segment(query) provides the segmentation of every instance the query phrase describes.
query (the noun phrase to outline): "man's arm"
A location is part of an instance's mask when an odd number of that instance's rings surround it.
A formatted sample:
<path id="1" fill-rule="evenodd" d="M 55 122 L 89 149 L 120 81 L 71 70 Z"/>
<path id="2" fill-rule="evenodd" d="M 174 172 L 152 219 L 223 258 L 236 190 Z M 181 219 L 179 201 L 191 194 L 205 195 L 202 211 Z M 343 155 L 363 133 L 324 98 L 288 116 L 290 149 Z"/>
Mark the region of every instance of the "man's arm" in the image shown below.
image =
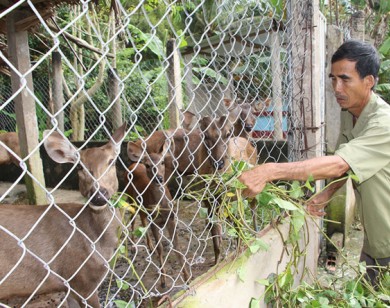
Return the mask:
<path id="1" fill-rule="evenodd" d="M 348 164 L 340 157 L 336 155 L 331 156 L 324 156 L 297 162 L 281 163 L 268 163 L 257 166 L 250 170 L 243 173 L 239 178 L 240 181 L 248 187 L 243 191 L 244 196 L 253 197 L 262 191 L 267 182 L 270 182 L 276 180 L 293 180 L 306 181 L 311 175 L 316 180 L 334 178 L 338 178 L 345 174 L 350 168 Z"/>
<path id="2" fill-rule="evenodd" d="M 347 180 L 348 179 L 342 179 L 337 180 L 332 183 L 322 191 L 316 194 L 307 201 L 307 209 L 310 214 L 316 216 L 324 216 L 325 214 L 326 213 L 322 210 L 325 208 L 336 191 L 344 185 Z"/>

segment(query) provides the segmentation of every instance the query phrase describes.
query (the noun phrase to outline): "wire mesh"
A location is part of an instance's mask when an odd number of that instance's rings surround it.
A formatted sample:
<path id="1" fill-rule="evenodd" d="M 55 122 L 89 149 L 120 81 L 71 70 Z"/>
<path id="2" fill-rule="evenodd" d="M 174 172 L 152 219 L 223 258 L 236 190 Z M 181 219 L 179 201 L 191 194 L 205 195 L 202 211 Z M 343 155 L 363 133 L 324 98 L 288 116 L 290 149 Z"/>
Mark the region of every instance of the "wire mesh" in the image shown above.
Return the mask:
<path id="1" fill-rule="evenodd" d="M 24 90 L 34 100 L 39 139 L 34 150 L 41 153 L 46 183 L 52 183 L 49 189 L 26 166 L 29 156 L 1 138 L 0 151 L 4 149 L 3 174 L 10 168 L 18 175 L 7 184 L 0 197 L 0 203 L 16 203 L 12 196 L 18 195 L 17 204 L 29 202 L 20 196 L 21 186 L 29 177 L 44 189 L 49 206 L 33 213 L 21 229 L 22 220 L 12 219 L 13 224 L 0 225 L 3 244 L 13 246 L 15 256 L 8 255 L 9 268 L 0 276 L 0 303 L 20 306 L 40 300 L 44 294 L 60 291 L 60 303 L 70 305 L 75 299 L 81 305 L 95 306 L 94 297 L 98 292 L 98 302 L 104 307 L 119 306 L 129 302 L 132 308 L 156 303 L 162 296 L 188 289 L 189 283 L 213 266 L 217 259 L 215 243 L 220 241 L 220 260 L 238 248 L 236 225 L 227 218 L 225 203 L 237 207 L 237 200 L 225 198 L 229 189 L 222 176 L 232 160 L 245 158 L 250 163 L 299 160 L 304 156 L 304 133 L 305 95 L 299 87 L 299 81 L 306 71 L 301 62 L 306 54 L 295 57 L 293 50 L 306 41 L 310 26 L 310 8 L 304 2 L 276 1 L 169 1 L 60 1 L 46 3 L 39 1 L 20 1 L 8 7 L 1 7 L 1 46 L 9 44 L 11 15 L 22 21 L 23 28 L 15 31 L 28 31 L 27 67 L 21 67 L 11 61 L 13 56 L 1 48 L 0 130 L 10 132 L 22 130 L 16 108 L 18 91 Z M 97 197 L 111 204 L 109 217 L 100 228 L 102 233 L 94 238 L 86 231 L 82 217 Z M 66 169 L 53 164 L 43 145 L 58 131 L 70 148 L 77 149 L 65 159 L 70 163 Z M 39 266 L 41 276 L 23 280 L 33 286 L 30 292 L 21 291 L 21 266 Z M 277 214 L 274 209 L 264 206 L 255 208 L 257 228 L 261 229 Z M 122 145 L 122 150 L 92 150 L 93 158 L 84 158 L 87 149 L 108 140 Z M 113 168 L 119 181 L 115 194 L 100 191 Z M 118 243 L 108 245 L 110 253 L 102 250 L 113 227 L 119 225 Z M 252 223 L 253 210 L 247 203 L 242 217 L 253 232 Z M 62 202 L 83 204 L 76 215 L 63 209 Z M 50 255 L 35 241 L 53 241 L 64 238 L 58 245 L 48 244 Z M 116 141 L 114 132 L 124 122 L 128 122 L 124 136 Z M 66 191 L 61 198 L 61 189 L 77 186 L 77 172 L 79 176 L 80 192 Z M 80 288 L 79 284 L 87 270 L 89 275 L 88 289 Z M 132 157 L 128 156 L 128 143 L 136 144 L 138 150 Z M 24 206 L 14 204 L 15 217 L 22 217 Z M 52 215 L 58 228 L 47 229 L 48 215 Z M 190 114 L 191 126 L 184 130 L 186 110 Z M 250 106 L 250 113 L 241 118 L 245 103 Z M 86 181 L 94 188 L 92 193 L 85 193 Z M 6 166 L 13 156 L 17 158 L 16 166 Z M 83 251 L 76 249 L 76 239 L 85 246 Z M 57 265 L 67 253 L 66 263 Z M 56 155 L 66 151 L 60 147 Z"/>

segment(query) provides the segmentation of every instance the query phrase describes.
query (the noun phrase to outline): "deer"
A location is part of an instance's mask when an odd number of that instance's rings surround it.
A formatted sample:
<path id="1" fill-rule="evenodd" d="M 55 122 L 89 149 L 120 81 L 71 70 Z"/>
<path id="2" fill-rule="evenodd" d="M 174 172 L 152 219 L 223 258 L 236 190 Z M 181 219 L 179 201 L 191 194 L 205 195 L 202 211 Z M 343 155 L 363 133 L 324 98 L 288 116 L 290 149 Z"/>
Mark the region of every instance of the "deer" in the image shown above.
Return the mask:
<path id="1" fill-rule="evenodd" d="M 81 165 L 78 171 L 80 193 L 89 200 L 84 204 L 69 203 L 57 204 L 52 200 L 47 206 L 15 205 L 0 205 L 0 302 L 13 297 L 30 297 L 64 291 L 67 296 L 66 301 L 74 307 L 82 306 L 99 307 L 98 289 L 109 270 L 108 262 L 114 255 L 118 242 L 118 233 L 121 228 L 120 214 L 118 209 L 114 209 L 109 206 L 109 200 L 118 188 L 115 161 L 119 153 L 121 143 L 125 135 L 126 123 L 115 131 L 110 141 L 101 147 L 90 148 L 79 151 L 62 135 L 56 131 L 45 130 L 44 135 L 44 145 L 49 157 L 59 164 L 70 163 Z"/>
<path id="2" fill-rule="evenodd" d="M 140 139 L 136 142 L 128 142 L 127 149 L 128 156 L 132 163 L 129 167 L 128 181 L 130 182 L 126 191 L 134 200 L 138 200 L 145 208 L 147 212 L 140 210 L 139 213 L 143 228 L 148 226 L 147 220 L 149 216 L 152 221 L 150 227 L 156 243 L 156 248 L 160 263 L 161 269 L 161 287 L 166 288 L 166 272 L 164 264 L 162 238 L 161 229 L 167 228 L 172 241 L 172 244 L 180 262 L 184 279 L 187 283 L 189 279 L 189 274 L 185 265 L 185 259 L 181 251 L 177 236 L 176 228 L 177 222 L 176 217 L 173 211 L 173 199 L 167 186 L 164 182 L 165 173 L 164 154 L 167 146 L 165 142 L 157 153 L 147 154 L 143 149 L 142 145 L 143 141 Z M 150 237 L 147 231 L 146 236 L 147 245 L 150 251 L 154 251 Z"/>
<path id="3" fill-rule="evenodd" d="M 21 157 L 18 134 L 15 132 L 7 132 L 5 133 L 0 134 L 0 142 L 1 142 L 5 144 L 12 152 L 8 150 L 0 143 L 0 165 L 5 164 L 10 164 L 12 163 L 19 167 L 19 165 Z"/>
<path id="4" fill-rule="evenodd" d="M 246 138 L 247 139 L 250 137 L 256 123 L 256 114 L 258 111 L 256 107 L 252 104 L 248 103 L 238 103 L 228 98 L 224 98 L 223 103 L 227 110 L 227 115 L 229 120 L 233 126 L 233 136 Z M 190 111 L 188 110 L 181 110 L 183 116 L 182 125 L 183 128 L 188 131 L 192 131 L 198 125 L 200 118 Z"/>
<path id="5" fill-rule="evenodd" d="M 256 118 L 255 113 L 258 111 L 255 106 L 249 103 L 243 102 L 245 103 L 238 103 L 227 98 L 223 98 L 224 104 L 228 111 L 229 120 L 233 123 L 234 128 L 233 135 L 237 137 L 242 137 L 247 139 L 250 137 L 256 123 Z"/>
<path id="6" fill-rule="evenodd" d="M 241 115 L 236 112 L 241 111 L 243 117 L 250 108 L 250 104 L 244 104 L 244 109 L 235 103 L 231 107 L 231 114 L 218 119 L 226 122 L 225 127 L 221 130 L 221 124 L 216 119 L 214 124 L 210 117 L 206 117 L 194 120 L 195 115 L 186 111 L 186 122 L 191 123 L 198 122 L 199 129 L 192 127 L 188 133 L 185 129 L 178 130 L 156 131 L 147 141 L 147 151 L 151 152 L 155 151 L 154 147 L 167 138 L 171 140 L 172 156 L 166 158 L 166 164 L 170 169 L 174 169 L 173 164 L 177 165 L 176 171 L 181 175 L 196 174 L 209 174 L 217 171 L 222 172 L 230 169 L 230 164 L 232 160 L 242 160 L 253 166 L 257 163 L 257 150 L 249 140 L 247 133 L 244 137 L 240 136 L 244 130 L 242 127 L 239 131 L 235 122 L 230 122 L 231 118 Z M 214 259 L 216 265 L 219 259 L 222 231 L 217 224 L 211 224 L 211 232 L 213 237 Z M 252 200 L 250 207 L 252 212 L 254 229 L 257 230 L 256 200 Z M 209 147 L 214 147 L 215 152 L 220 154 L 208 156 Z M 201 142 L 201 133 L 204 133 L 204 142 L 200 148 L 204 149 L 196 152 Z M 205 201 L 207 208 L 211 216 L 213 206 L 207 201 Z M 222 157 L 223 163 L 219 161 L 219 166 L 214 164 L 212 160 L 217 161 L 217 157 Z M 255 119 L 253 113 L 253 108 L 251 115 L 246 116 L 247 119 Z M 170 178 L 171 172 L 167 172 L 165 178 Z M 191 157 L 194 157 L 191 165 Z M 241 120 L 238 124 L 243 125 Z M 247 127 L 253 127 L 248 124 Z M 218 197 L 216 201 L 218 204 Z"/>
<path id="7" fill-rule="evenodd" d="M 157 130 L 145 139 L 146 145 L 146 150 L 148 154 L 158 152 L 162 143 L 168 142 L 169 146 L 168 155 L 164 155 L 165 167 L 165 178 L 167 182 L 171 179 L 173 174 L 181 176 L 199 174 L 197 175 L 211 174 L 218 172 L 223 172 L 229 164 L 228 149 L 229 140 L 231 137 L 233 127 L 226 116 L 219 117 L 214 119 L 206 116 L 200 119 L 198 123 L 199 127 L 189 131 L 182 129 Z M 210 222 L 211 232 L 213 239 L 214 257 L 214 264 L 218 263 L 220 252 L 220 237 L 222 232 L 217 224 Z M 206 201 L 205 202 L 211 218 L 212 212 L 212 205 Z M 177 192 L 173 197 L 177 199 Z"/>
<path id="8" fill-rule="evenodd" d="M 233 126 L 233 135 L 231 139 L 229 139 L 228 152 L 228 156 L 232 159 L 244 161 L 251 165 L 255 165 L 257 162 L 258 153 L 256 147 L 253 146 L 249 139 L 250 136 L 256 122 L 256 117 L 255 115 L 258 110 L 255 106 L 248 103 L 238 103 L 227 98 L 224 98 L 224 104 L 228 111 L 228 118 L 231 122 Z M 199 118 L 194 114 L 189 111 L 184 111 L 183 114 L 184 118 L 183 123 L 183 127 L 187 130 L 192 130 L 199 121 Z M 250 204 L 253 218 L 253 226 L 256 231 L 257 229 L 256 200 L 252 200 Z"/>

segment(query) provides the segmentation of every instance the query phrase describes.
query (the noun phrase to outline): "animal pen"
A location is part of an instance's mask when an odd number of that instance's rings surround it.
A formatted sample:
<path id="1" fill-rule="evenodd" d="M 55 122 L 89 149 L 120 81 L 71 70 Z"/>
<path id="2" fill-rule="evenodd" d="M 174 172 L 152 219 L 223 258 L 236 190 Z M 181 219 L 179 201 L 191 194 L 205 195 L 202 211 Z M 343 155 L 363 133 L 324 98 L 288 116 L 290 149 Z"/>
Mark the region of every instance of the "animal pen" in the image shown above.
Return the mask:
<path id="1" fill-rule="evenodd" d="M 92 299 L 97 291 L 101 307 L 142 307 L 163 305 L 170 301 L 179 306 L 195 294 L 206 278 L 236 258 L 254 241 L 258 250 L 271 251 L 272 247 L 256 239 L 285 218 L 288 210 L 275 204 L 260 201 L 254 208 L 239 196 L 229 180 L 246 163 L 295 161 L 324 153 L 323 111 L 325 22 L 315 1 L 228 0 L 214 1 L 118 1 L 54 1 L 15 1 L 0 1 L 0 131 L 15 132 L 20 149 L 0 138 L 0 158 L 7 157 L 0 166 L 1 180 L 6 187 L 0 195 L 0 214 L 8 213 L 10 221 L 13 212 L 1 212 L 2 204 L 14 202 L 15 211 L 23 204 L 40 204 L 28 207 L 43 209 L 25 232 L 16 232 L 27 224 L 25 216 L 11 226 L 0 224 L 1 262 L 6 258 L 9 266 L 0 270 L 0 306 L 24 306 L 51 301 L 56 306 L 98 306 Z M 78 217 L 62 209 L 61 204 L 70 202 L 71 190 L 76 190 L 84 212 L 90 207 L 94 216 L 94 198 L 98 197 L 110 205 L 111 218 L 96 238 L 89 238 Z M 106 154 L 84 159 L 85 152 L 107 143 L 114 146 L 114 159 L 104 161 Z M 115 170 L 119 182 L 115 193 L 101 193 L 102 180 Z M 102 251 L 110 225 L 115 223 L 118 241 L 108 254 Z M 78 284 L 84 266 L 92 263 L 88 292 Z M 69 236 L 56 251 L 47 252 L 44 246 L 66 233 L 69 228 Z M 59 227 L 39 234 L 48 222 L 46 215 L 55 209 Z M 259 254 L 258 265 L 270 270 L 279 257 Z M 78 265 L 70 272 L 56 263 L 67 251 L 66 262 L 74 260 Z M 85 256 L 71 250 L 76 240 L 88 243 L 88 252 Z M 34 278 L 34 272 L 25 273 L 28 262 L 34 262 L 45 274 L 40 278 Z M 138 187 L 136 168 L 142 165 L 147 169 L 140 177 L 147 183 Z M 81 186 L 85 176 L 92 182 L 93 192 L 85 193 Z M 10 199 L 25 184 L 27 194 L 18 195 L 17 201 Z M 68 164 L 55 164 L 69 149 Z M 98 174 L 91 166 L 92 162 L 106 168 Z M 27 293 L 19 284 L 28 283 L 32 290 Z M 52 147 L 57 143 L 67 144 L 67 150 Z M 170 172 L 159 173 L 163 161 Z M 7 244 L 13 247 L 14 256 L 7 255 Z M 42 252 L 33 246 L 42 239 Z M 284 243 L 273 239 L 273 245 L 282 247 Z M 247 307 L 253 294 L 241 305 Z M 218 305 L 211 300 L 204 307 Z M 103 268 L 104 274 L 95 274 Z M 230 276 L 239 276 L 235 270 Z"/>

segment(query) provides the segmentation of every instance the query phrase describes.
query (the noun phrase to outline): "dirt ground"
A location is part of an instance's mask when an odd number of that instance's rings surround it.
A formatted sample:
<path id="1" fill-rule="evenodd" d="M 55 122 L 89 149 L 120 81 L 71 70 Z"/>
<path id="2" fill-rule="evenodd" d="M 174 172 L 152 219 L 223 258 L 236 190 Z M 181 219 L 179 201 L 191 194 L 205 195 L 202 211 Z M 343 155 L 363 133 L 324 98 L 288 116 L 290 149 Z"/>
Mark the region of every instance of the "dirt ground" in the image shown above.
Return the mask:
<path id="1" fill-rule="evenodd" d="M 357 275 L 354 269 L 356 269 L 359 263 L 360 253 L 363 243 L 364 232 L 359 222 L 355 221 L 347 234 L 345 245 L 339 254 L 337 254 L 335 270 L 329 271 L 327 267 L 327 262 L 328 256 L 325 247 L 323 247 L 318 266 L 317 277 L 318 281 L 324 286 L 329 286 L 334 285 L 336 288 L 346 281 L 354 279 Z"/>

